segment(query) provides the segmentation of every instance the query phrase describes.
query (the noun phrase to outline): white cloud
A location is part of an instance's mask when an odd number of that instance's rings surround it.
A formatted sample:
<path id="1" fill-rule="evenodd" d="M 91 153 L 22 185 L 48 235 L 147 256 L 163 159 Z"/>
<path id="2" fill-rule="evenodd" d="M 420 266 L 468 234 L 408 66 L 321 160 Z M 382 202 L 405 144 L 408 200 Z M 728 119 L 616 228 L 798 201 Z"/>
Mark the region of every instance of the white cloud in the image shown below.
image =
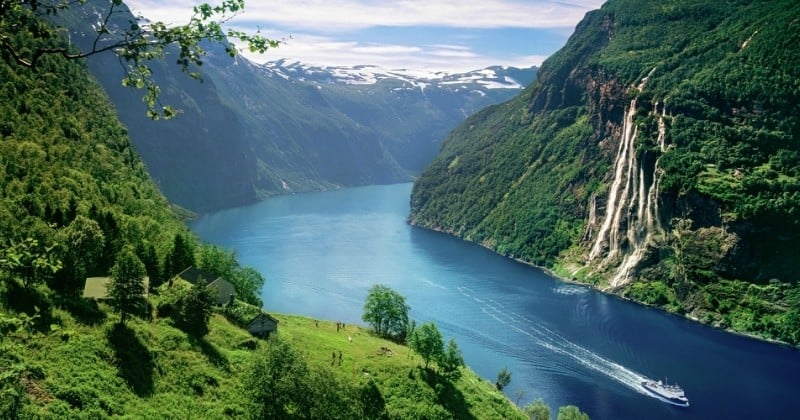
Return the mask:
<path id="1" fill-rule="evenodd" d="M 468 50 L 462 49 L 447 49 L 435 48 L 430 50 L 430 54 L 434 55 L 434 56 L 453 59 L 457 58 L 468 59 L 478 57 L 478 55 Z"/>
<path id="2" fill-rule="evenodd" d="M 245 56 L 256 62 L 284 59 L 322 65 L 376 64 L 384 68 L 457 71 L 469 71 L 492 65 L 505 65 L 523 67 L 541 64 L 545 57 L 530 54 L 530 50 L 517 53 L 478 53 L 470 44 L 470 34 L 462 34 L 458 41 L 465 45 L 441 44 L 409 45 L 407 40 L 400 37 L 395 41 L 374 42 L 360 39 L 350 31 L 367 28 L 375 30 L 387 27 L 402 28 L 416 26 L 485 29 L 518 28 L 529 29 L 544 28 L 564 39 L 588 10 L 599 7 L 601 0 L 574 0 L 567 2 L 547 0 L 405 0 L 390 2 L 379 0 L 279 0 L 261 1 L 251 0 L 246 2 L 244 11 L 228 23 L 247 32 L 258 26 L 265 37 L 286 41 L 276 50 L 271 50 L 261 57 L 244 51 Z M 193 6 L 202 2 L 197 0 L 177 0 L 166 2 L 159 0 L 126 0 L 133 10 L 149 19 L 176 24 L 188 21 Z M 221 0 L 206 0 L 213 4 Z"/>
<path id="3" fill-rule="evenodd" d="M 276 0 L 272 1 L 247 2 L 243 13 L 235 19 L 263 25 L 278 25 L 322 32 L 333 32 L 378 26 L 438 26 L 468 28 L 547 28 L 572 27 L 588 10 L 599 7 L 602 1 L 594 0 L 580 0 L 569 2 L 546 0 L 530 0 L 526 1 L 500 0 L 467 1 L 461 0 L 408 0 L 391 2 L 359 0 Z M 195 0 L 177 0 L 164 4 L 163 0 L 129 0 L 132 9 L 141 13 L 148 19 L 174 23 L 186 22 L 191 14 L 192 6 L 204 2 Z"/>
<path id="4" fill-rule="evenodd" d="M 408 54 L 419 53 L 422 49 L 419 47 L 413 47 L 401 45 L 372 44 L 374 45 L 353 46 L 352 51 L 355 53 L 372 54 L 376 54 L 380 55 L 385 54 Z"/>
<path id="5" fill-rule="evenodd" d="M 360 64 L 371 64 L 390 69 L 416 69 L 430 71 L 469 71 L 499 64 L 520 67 L 527 67 L 541 64 L 545 57 L 541 56 L 522 55 L 517 57 L 497 57 L 478 54 L 463 46 L 424 45 L 414 46 L 383 44 L 360 44 L 354 41 L 341 41 L 331 38 L 305 34 L 298 34 L 275 50 L 270 50 L 264 55 L 253 54 L 242 50 L 243 55 L 253 61 L 261 63 L 281 59 L 319 65 L 342 66 Z"/>

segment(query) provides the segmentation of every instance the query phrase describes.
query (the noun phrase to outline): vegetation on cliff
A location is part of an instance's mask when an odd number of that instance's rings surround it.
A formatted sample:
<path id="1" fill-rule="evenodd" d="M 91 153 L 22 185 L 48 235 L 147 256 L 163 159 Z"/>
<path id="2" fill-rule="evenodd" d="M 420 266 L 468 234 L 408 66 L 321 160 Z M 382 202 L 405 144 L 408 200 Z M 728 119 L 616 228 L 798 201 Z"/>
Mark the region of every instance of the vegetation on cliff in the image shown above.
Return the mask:
<path id="1" fill-rule="evenodd" d="M 157 284 L 161 276 L 158 264 L 171 252 L 174 236 L 186 234 L 186 229 L 147 175 L 144 165 L 128 141 L 125 128 L 119 123 L 107 99 L 97 85 L 88 78 L 85 68 L 80 63 L 68 62 L 59 57 L 41 57 L 36 71 L 0 60 L 0 94 L 4 99 L 0 105 L 0 113 L 3 117 L 0 129 L 0 249 L 7 250 L 4 269 L 15 271 L 10 253 L 27 240 L 36 241 L 29 253 L 38 257 L 59 259 L 63 266 L 60 270 L 37 270 L 31 275 L 35 283 L 47 282 L 55 290 L 68 294 L 80 294 L 84 277 L 107 275 L 117 255 L 126 244 L 133 247 Z"/>
<path id="2" fill-rule="evenodd" d="M 611 1 L 598 10 L 588 13 L 566 45 L 542 65 L 536 82 L 519 97 L 478 113 L 450 134 L 439 156 L 414 185 L 410 222 L 482 243 L 503 254 L 549 268 L 568 278 L 584 281 L 638 300 L 727 328 L 800 344 L 800 303 L 794 261 L 800 242 L 800 176 L 797 157 L 800 152 L 800 30 L 800 6 L 796 2 L 732 1 L 710 3 L 680 0 L 655 3 L 629 0 Z M 623 139 L 633 139 L 632 153 L 625 153 Z M 604 214 L 609 215 L 606 233 L 600 223 Z M 641 216 L 652 209 L 653 220 Z"/>

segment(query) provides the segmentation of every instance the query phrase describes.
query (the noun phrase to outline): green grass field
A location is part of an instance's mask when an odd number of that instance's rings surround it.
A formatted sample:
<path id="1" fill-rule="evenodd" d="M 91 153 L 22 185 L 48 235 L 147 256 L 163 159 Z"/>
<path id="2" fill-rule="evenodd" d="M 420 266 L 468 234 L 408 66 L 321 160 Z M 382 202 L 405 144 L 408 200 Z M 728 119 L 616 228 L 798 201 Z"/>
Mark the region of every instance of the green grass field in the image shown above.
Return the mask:
<path id="1" fill-rule="evenodd" d="M 424 361 L 407 347 L 371 335 L 366 328 L 347 324 L 343 330 L 337 331 L 335 322 L 319 321 L 317 327 L 315 320 L 299 316 L 278 314 L 274 316 L 280 321 L 279 334 L 303 353 L 310 365 L 331 367 L 334 371 L 355 382 L 370 378 L 375 381 L 386 401 L 390 414 L 393 407 L 398 406 L 411 397 L 419 403 L 440 405 L 457 418 L 501 419 L 526 418 L 503 394 L 496 390 L 493 384 L 481 378 L 467 368 L 451 389 L 445 385 L 437 394 L 437 383 L 429 384 L 423 367 Z M 340 367 L 338 359 L 338 351 L 342 351 L 342 362 Z"/>
<path id="2" fill-rule="evenodd" d="M 219 313 L 212 314 L 209 334 L 199 340 L 172 326 L 171 320 L 156 317 L 151 320 L 131 319 L 124 328 L 118 324 L 118 317 L 104 304 L 96 305 L 78 301 L 49 308 L 48 323 L 36 322 L 15 330 L 11 324 L 26 317 L 12 310 L 0 309 L 3 333 L 0 343 L 0 367 L 7 376 L 0 380 L 0 413 L 21 418 L 105 418 L 118 416 L 128 418 L 249 418 L 247 393 L 242 384 L 250 359 L 258 349 L 269 346 L 268 341 L 255 338 Z M 414 413 L 429 412 L 439 413 L 441 418 L 490 419 L 526 418 L 521 411 L 487 381 L 467 369 L 453 384 L 422 368 L 423 361 L 406 347 L 373 336 L 364 327 L 349 325 L 337 332 L 336 323 L 293 315 L 273 314 L 280 322 L 278 336 L 292 345 L 311 369 L 328 369 L 343 381 L 358 385 L 372 379 L 380 391 L 390 418 L 407 418 Z"/>

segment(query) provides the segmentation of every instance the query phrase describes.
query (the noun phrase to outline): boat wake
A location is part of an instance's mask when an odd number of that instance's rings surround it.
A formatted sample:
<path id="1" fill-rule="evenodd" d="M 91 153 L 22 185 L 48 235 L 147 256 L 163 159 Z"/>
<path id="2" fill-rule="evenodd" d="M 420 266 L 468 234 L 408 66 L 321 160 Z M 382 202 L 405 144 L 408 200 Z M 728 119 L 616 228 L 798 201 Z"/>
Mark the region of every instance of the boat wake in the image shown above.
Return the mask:
<path id="1" fill-rule="evenodd" d="M 484 314 L 502 324 L 527 337 L 535 344 L 556 353 L 567 357 L 584 367 L 603 374 L 616 381 L 641 394 L 651 396 L 640 384 L 649 379 L 643 375 L 595 353 L 579 345 L 572 342 L 558 333 L 522 315 L 506 309 L 503 304 L 492 300 L 481 299 L 470 289 L 466 287 L 457 288 L 461 294 L 478 305 Z"/>
<path id="2" fill-rule="evenodd" d="M 565 295 L 580 295 L 588 293 L 589 289 L 583 286 L 567 285 L 560 285 L 552 289 L 554 293 Z"/>

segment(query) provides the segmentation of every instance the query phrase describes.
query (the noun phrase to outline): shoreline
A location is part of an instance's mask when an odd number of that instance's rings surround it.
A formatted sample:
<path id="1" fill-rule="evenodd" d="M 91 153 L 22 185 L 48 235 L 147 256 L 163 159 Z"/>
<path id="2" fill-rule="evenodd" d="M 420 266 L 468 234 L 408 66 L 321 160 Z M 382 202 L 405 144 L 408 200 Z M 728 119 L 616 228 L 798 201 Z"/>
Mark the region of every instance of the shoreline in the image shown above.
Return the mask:
<path id="1" fill-rule="evenodd" d="M 507 259 L 514 261 L 539 270 L 551 277 L 561 282 L 569 284 L 581 286 L 594 290 L 607 296 L 612 297 L 641 306 L 645 308 L 654 309 L 669 315 L 678 317 L 719 331 L 746 338 L 799 351 L 800 347 L 778 340 L 760 336 L 750 333 L 719 327 L 709 323 L 704 322 L 697 318 L 690 315 L 690 313 L 682 314 L 669 311 L 661 307 L 640 302 L 602 288 L 586 283 L 562 277 L 549 268 L 536 265 L 527 261 L 514 257 L 510 257 L 499 253 L 494 249 L 485 244 L 465 239 L 445 229 L 417 225 L 409 217 L 405 222 L 413 227 L 447 235 L 454 238 L 477 245 Z"/>

